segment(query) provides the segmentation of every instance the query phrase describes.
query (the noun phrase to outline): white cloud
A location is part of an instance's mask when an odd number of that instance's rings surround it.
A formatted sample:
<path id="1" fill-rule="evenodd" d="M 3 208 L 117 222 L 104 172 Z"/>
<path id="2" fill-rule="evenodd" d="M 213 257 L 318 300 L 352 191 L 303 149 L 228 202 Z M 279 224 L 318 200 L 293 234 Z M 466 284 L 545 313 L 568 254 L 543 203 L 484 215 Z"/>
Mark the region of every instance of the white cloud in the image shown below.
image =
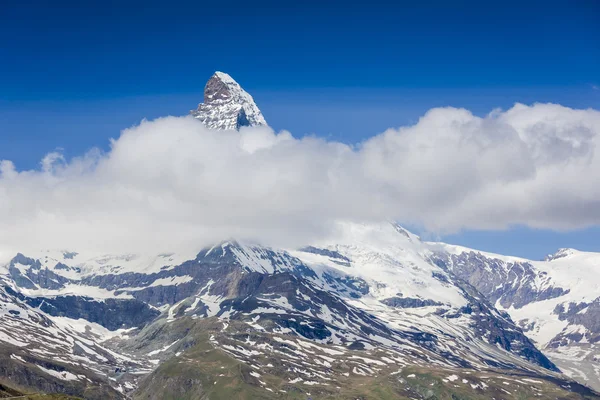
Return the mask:
<path id="1" fill-rule="evenodd" d="M 555 229 L 574 229 L 600 224 L 600 157 L 595 150 L 600 143 L 600 111 L 576 110 L 552 104 L 518 105 L 504 112 L 497 109 L 482 119 L 463 109 L 443 108 L 429 110 L 415 125 L 391 129 L 354 147 L 313 137 L 297 139 L 287 132 L 275 133 L 268 128 L 247 128 L 239 132 L 207 130 L 193 118 L 161 118 L 124 131 L 105 155 L 95 150 L 67 162 L 58 152 L 47 154 L 36 171 L 18 171 L 10 161 L 0 162 L 0 249 L 59 248 L 94 251 L 166 251 L 183 246 L 199 246 L 231 237 L 251 238 L 274 245 L 299 245 L 328 232 L 336 219 L 367 221 L 388 218 L 422 226 L 433 232 L 452 232 L 462 229 L 500 229 L 516 224 Z"/>

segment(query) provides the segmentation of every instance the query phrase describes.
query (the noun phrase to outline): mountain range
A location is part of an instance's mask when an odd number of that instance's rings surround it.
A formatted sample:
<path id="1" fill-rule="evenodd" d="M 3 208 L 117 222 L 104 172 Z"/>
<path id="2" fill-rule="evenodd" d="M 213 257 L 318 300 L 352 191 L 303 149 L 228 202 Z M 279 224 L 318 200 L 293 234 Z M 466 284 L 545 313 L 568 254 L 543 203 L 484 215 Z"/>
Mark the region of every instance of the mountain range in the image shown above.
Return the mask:
<path id="1" fill-rule="evenodd" d="M 363 223 L 339 221 L 333 235 L 298 248 L 278 248 L 232 239 L 178 253 L 146 254 L 84 254 L 72 249 L 17 253 L 0 271 L 0 398 L 35 392 L 56 393 L 87 399 L 486 399 L 600 399 L 600 290 L 600 254 L 563 249 L 541 261 L 492 254 L 449 244 L 424 241 L 395 222 Z M 252 97 L 226 73 L 216 72 L 206 84 L 203 103 L 189 113 L 211 129 L 228 130 L 268 125 Z"/>

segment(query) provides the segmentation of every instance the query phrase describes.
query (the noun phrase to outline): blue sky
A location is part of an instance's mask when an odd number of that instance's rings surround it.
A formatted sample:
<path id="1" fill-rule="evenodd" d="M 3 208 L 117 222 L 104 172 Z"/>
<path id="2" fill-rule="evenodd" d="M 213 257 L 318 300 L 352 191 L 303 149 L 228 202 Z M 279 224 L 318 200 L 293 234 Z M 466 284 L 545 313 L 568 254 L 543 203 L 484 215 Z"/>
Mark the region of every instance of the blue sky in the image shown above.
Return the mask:
<path id="1" fill-rule="evenodd" d="M 480 116 L 497 107 L 507 108 L 516 103 L 553 102 L 572 107 L 600 109 L 600 4 L 594 1 L 419 2 L 378 3 L 304 2 L 289 6 L 278 2 L 181 2 L 129 1 L 124 5 L 117 1 L 5 1 L 0 6 L 0 149 L 0 159 L 12 159 L 19 169 L 35 168 L 45 153 L 60 148 L 70 157 L 94 147 L 108 148 L 108 138 L 119 136 L 119 131 L 146 118 L 184 114 L 200 101 L 204 83 L 214 70 L 227 71 L 251 93 L 274 129 L 289 129 L 295 136 L 314 134 L 353 144 L 387 129 L 413 123 L 428 109 L 439 106 L 466 107 Z M 465 232 L 440 239 L 487 250 L 538 258 L 561 247 L 600 251 L 600 229 L 571 232 L 536 231 L 521 227 L 501 232 Z"/>

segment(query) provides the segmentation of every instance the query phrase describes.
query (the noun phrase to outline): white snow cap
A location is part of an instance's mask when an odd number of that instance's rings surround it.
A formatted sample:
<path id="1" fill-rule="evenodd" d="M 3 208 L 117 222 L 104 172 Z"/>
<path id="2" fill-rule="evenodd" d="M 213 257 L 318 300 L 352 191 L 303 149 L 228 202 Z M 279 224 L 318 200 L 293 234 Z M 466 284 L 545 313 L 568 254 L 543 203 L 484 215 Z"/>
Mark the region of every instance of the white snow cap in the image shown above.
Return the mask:
<path id="1" fill-rule="evenodd" d="M 231 83 L 236 85 L 239 86 L 239 85 L 229 74 L 219 71 L 217 71 L 212 75 L 218 77 L 219 79 L 225 83 Z"/>

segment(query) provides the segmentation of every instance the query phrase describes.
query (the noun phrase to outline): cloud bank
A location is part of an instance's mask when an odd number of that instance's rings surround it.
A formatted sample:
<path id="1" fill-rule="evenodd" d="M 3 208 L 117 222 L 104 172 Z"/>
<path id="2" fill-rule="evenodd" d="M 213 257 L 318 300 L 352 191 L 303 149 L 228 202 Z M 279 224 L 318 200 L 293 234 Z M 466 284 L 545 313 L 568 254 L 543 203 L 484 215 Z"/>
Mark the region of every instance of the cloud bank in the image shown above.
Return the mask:
<path id="1" fill-rule="evenodd" d="M 294 138 L 288 131 L 274 132 L 269 128 L 245 128 L 240 131 L 210 131 L 191 117 L 165 117 L 123 131 L 106 154 L 96 150 L 67 161 L 58 153 L 50 153 L 41 161 L 39 170 L 19 171 L 11 161 L 0 162 L 0 249 L 20 250 L 26 247 L 103 251 L 167 251 L 183 246 L 200 246 L 232 237 L 252 239 L 271 245 L 299 246 L 327 234 L 337 219 L 364 222 L 391 219 L 422 226 L 430 232 L 449 233 L 465 229 L 503 229 L 515 224 L 560 230 L 576 229 L 600 224 L 600 156 L 596 150 L 600 144 L 600 111 L 576 110 L 553 104 L 517 105 L 506 111 L 495 110 L 481 119 L 465 109 L 439 108 L 428 111 L 415 125 L 391 129 L 353 146 L 314 137 Z"/>

